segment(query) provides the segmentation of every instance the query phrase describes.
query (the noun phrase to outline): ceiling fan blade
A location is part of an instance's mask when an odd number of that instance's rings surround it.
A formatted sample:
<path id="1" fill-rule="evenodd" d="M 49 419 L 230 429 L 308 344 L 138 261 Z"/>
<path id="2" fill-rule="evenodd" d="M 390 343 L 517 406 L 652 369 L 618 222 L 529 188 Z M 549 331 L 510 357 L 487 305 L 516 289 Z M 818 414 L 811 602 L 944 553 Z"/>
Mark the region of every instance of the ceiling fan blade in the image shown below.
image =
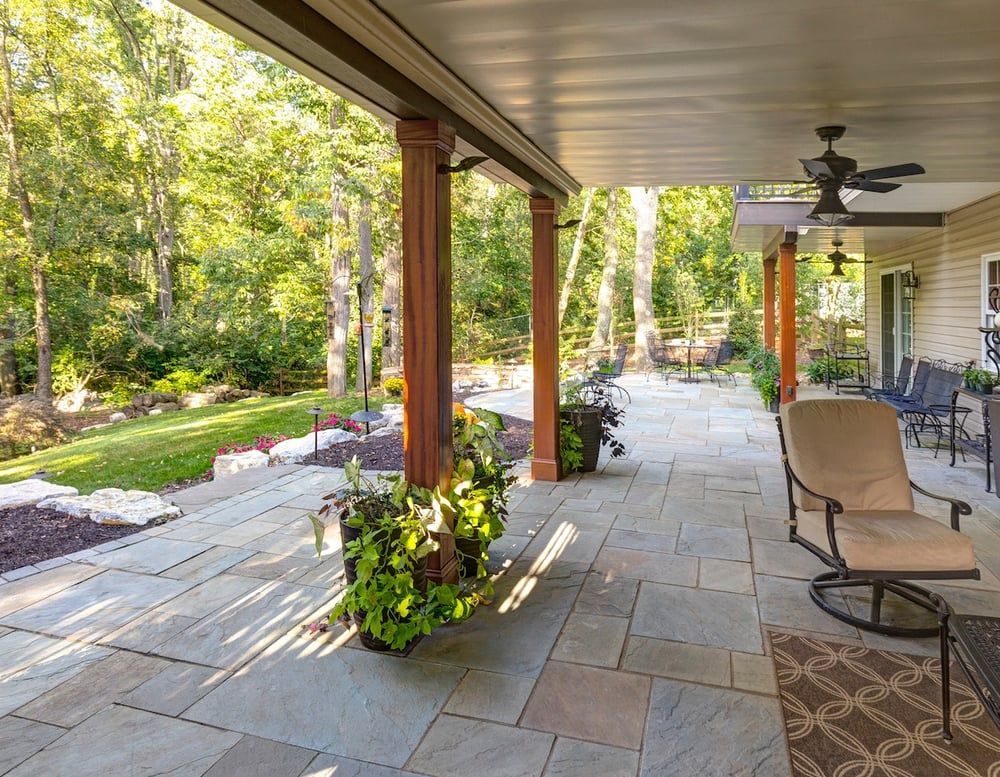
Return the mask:
<path id="1" fill-rule="evenodd" d="M 906 163 L 898 165 L 861 171 L 854 174 L 852 178 L 865 180 L 869 181 L 923 174 L 927 171 L 920 165 L 915 163 Z"/>
<path id="2" fill-rule="evenodd" d="M 815 159 L 798 159 L 805 169 L 811 176 L 818 177 L 835 178 L 834 173 L 826 163 Z"/>
<path id="3" fill-rule="evenodd" d="M 814 182 L 809 180 L 783 179 L 741 179 L 738 183 L 745 184 L 790 184 L 813 185 Z"/>
<path id="4" fill-rule="evenodd" d="M 879 181 L 859 180 L 850 180 L 844 183 L 844 188 L 881 193 L 887 193 L 899 188 L 902 184 L 892 183 L 887 183 Z"/>

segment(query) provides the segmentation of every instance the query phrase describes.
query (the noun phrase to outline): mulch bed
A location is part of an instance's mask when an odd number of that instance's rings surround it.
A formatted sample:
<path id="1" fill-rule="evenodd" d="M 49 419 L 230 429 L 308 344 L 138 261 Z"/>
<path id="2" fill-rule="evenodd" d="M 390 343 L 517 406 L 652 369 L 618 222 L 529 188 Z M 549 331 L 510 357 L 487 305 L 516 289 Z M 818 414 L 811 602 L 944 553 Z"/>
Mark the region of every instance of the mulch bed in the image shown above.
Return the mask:
<path id="1" fill-rule="evenodd" d="M 0 510 L 0 573 L 10 571 L 48 559 L 82 550 L 141 531 L 145 526 L 114 526 L 98 524 L 88 518 L 73 517 L 61 512 L 29 506 Z"/>
<path id="2" fill-rule="evenodd" d="M 375 470 L 402 470 L 404 465 L 403 454 L 403 441 L 401 432 L 393 434 L 339 444 L 320 451 L 317 457 L 310 455 L 302 463 L 339 468 L 356 455 L 364 468 Z M 499 434 L 499 439 L 513 459 L 524 458 L 527 454 L 532 441 L 532 422 L 512 416 L 501 415 L 508 430 Z"/>

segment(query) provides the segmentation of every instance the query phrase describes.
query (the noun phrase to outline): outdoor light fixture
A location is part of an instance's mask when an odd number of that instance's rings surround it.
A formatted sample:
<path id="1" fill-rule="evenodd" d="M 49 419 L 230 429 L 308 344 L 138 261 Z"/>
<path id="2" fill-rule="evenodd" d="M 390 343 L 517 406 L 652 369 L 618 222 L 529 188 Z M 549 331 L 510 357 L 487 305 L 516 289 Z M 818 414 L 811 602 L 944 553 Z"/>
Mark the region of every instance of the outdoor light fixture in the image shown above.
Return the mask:
<path id="1" fill-rule="evenodd" d="M 314 447 L 314 461 L 318 456 L 318 427 L 319 417 L 324 414 L 325 411 L 317 405 L 316 405 L 306 411 L 309 415 L 313 417 Z"/>
<path id="2" fill-rule="evenodd" d="M 369 410 L 368 379 L 365 355 L 365 314 L 362 308 L 363 283 L 359 281 L 356 286 L 358 297 L 360 326 L 359 327 L 359 364 L 362 374 L 362 378 L 364 401 L 364 410 L 358 411 L 350 416 L 351 420 L 360 423 L 364 423 L 366 434 L 370 434 L 370 422 L 378 420 L 383 417 L 382 413 Z"/>
<path id="3" fill-rule="evenodd" d="M 393 308 L 387 305 L 382 307 L 383 342 L 382 345 L 383 351 L 392 348 L 392 329 L 391 325 Z"/>
<path id="4" fill-rule="evenodd" d="M 846 223 L 854 218 L 848 211 L 840 198 L 836 188 L 830 187 L 824 187 L 818 201 L 812 211 L 806 217 L 828 227 L 835 227 Z"/>
<path id="5" fill-rule="evenodd" d="M 915 299 L 915 292 L 919 285 L 919 279 L 912 270 L 908 270 L 901 273 L 900 280 L 903 298 L 911 300 Z"/>

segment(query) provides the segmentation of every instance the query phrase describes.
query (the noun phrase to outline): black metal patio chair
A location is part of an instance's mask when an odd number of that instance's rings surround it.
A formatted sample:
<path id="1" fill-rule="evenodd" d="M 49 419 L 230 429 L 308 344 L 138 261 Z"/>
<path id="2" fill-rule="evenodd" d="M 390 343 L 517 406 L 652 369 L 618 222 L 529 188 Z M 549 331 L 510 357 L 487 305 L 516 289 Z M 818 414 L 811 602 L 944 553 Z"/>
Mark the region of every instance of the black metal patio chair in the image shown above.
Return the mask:
<path id="1" fill-rule="evenodd" d="M 909 581 L 918 580 L 980 579 L 971 538 L 960 532 L 959 515 L 971 515 L 971 507 L 963 501 L 927 492 L 909 479 L 895 415 L 889 405 L 845 399 L 801 400 L 780 406 L 778 429 L 789 500 L 790 539 L 815 555 L 832 570 L 813 577 L 809 584 L 810 597 L 823 611 L 853 626 L 892 636 L 920 637 L 938 635 L 937 623 L 931 618 L 927 627 L 882 622 L 882 601 L 886 591 L 933 613 L 936 609 L 929 591 Z M 914 511 L 913 492 L 950 504 L 950 526 Z M 844 594 L 858 588 L 871 590 L 869 618 L 859 617 L 845 606 L 845 600 L 829 593 Z"/>
<path id="2" fill-rule="evenodd" d="M 668 348 L 663 342 L 658 333 L 649 332 L 646 337 L 648 350 L 652 368 L 646 375 L 647 381 L 650 374 L 655 371 L 662 375 L 665 381 L 669 380 L 669 375 L 676 372 L 683 372 L 686 368 L 686 361 L 677 350 Z"/>
<path id="3" fill-rule="evenodd" d="M 913 367 L 913 358 L 909 355 L 904 355 L 901 359 L 898 374 L 894 376 L 889 372 L 884 372 L 879 389 L 871 387 L 863 389 L 863 395 L 870 399 L 874 399 L 881 395 L 904 396 L 907 392 Z"/>
<path id="4" fill-rule="evenodd" d="M 610 390 L 617 391 L 620 397 L 627 398 L 628 402 L 631 402 L 631 396 L 627 389 L 620 385 L 617 381 L 623 374 L 627 357 L 628 345 L 623 342 L 618 344 L 614 361 L 610 371 L 603 371 L 599 369 L 592 372 L 590 380 L 598 382 L 605 386 Z"/>
<path id="5" fill-rule="evenodd" d="M 725 365 L 731 363 L 733 355 L 733 349 L 731 341 L 723 339 L 718 346 L 711 346 L 706 349 L 699 363 L 699 371 L 707 375 L 716 385 L 720 385 L 719 376 L 732 381 L 736 386 L 736 378 Z"/>

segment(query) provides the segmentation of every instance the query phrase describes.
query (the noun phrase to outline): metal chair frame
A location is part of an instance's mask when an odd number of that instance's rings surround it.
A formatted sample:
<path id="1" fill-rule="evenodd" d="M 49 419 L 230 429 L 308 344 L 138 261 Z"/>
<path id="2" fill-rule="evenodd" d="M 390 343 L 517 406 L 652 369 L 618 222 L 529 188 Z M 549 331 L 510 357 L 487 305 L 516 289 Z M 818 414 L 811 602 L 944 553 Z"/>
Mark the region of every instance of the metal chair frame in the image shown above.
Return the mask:
<path id="1" fill-rule="evenodd" d="M 887 625 L 881 622 L 881 607 L 885 591 L 889 591 L 914 604 L 933 613 L 938 611 L 931 591 L 907 581 L 924 580 L 981 579 L 978 568 L 960 571 L 927 571 L 859 570 L 851 568 L 839 553 L 836 538 L 836 516 L 845 512 L 842 503 L 836 498 L 813 491 L 800 480 L 790 466 L 780 416 L 777 420 L 783 468 L 785 472 L 789 507 L 789 540 L 800 545 L 823 561 L 832 570 L 815 576 L 809 583 L 809 594 L 815 604 L 828 614 L 855 627 L 890 636 L 905 637 L 928 637 L 938 635 L 938 626 L 922 628 Z M 827 538 L 831 552 L 827 552 L 796 534 L 797 508 L 794 501 L 793 485 L 825 505 Z M 822 595 L 823 591 L 849 588 L 869 586 L 872 590 L 871 608 L 868 619 L 857 617 L 848 610 L 838 608 Z M 963 501 L 929 492 L 910 480 L 910 488 L 920 494 L 949 504 L 951 528 L 960 532 L 960 515 L 971 515 L 971 506 Z"/>

